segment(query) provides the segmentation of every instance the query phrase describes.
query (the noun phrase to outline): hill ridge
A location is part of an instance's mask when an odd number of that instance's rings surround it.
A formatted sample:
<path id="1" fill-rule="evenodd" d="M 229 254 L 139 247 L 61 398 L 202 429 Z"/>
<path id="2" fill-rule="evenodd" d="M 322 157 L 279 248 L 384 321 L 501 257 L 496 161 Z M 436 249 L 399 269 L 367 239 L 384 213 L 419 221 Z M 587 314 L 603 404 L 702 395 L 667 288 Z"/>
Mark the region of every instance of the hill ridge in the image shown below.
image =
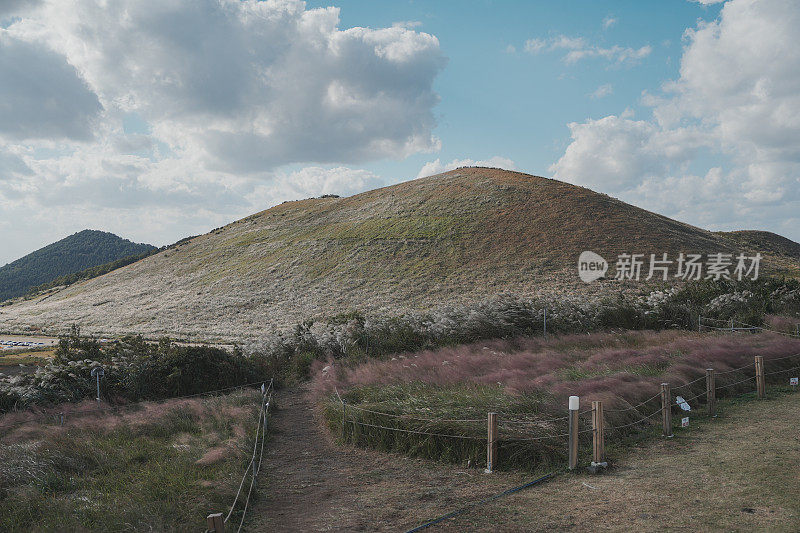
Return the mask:
<path id="1" fill-rule="evenodd" d="M 52 281 L 57 278 L 78 272 L 129 256 L 141 254 L 155 249 L 152 245 L 135 243 L 109 232 L 99 230 L 85 229 L 43 247 L 5 265 L 0 268 L 0 301 L 25 294 L 29 289 Z"/>
<path id="2" fill-rule="evenodd" d="M 749 252 L 753 246 L 736 235 L 714 233 L 638 208 L 606 195 L 560 181 L 499 169 L 469 167 L 376 189 L 348 197 L 307 199 L 283 203 L 186 241 L 123 268 L 57 292 L 46 298 L 0 308 L 0 329 L 19 329 L 30 325 L 54 330 L 78 320 L 86 331 L 107 334 L 137 332 L 152 336 L 169 335 L 203 339 L 245 340 L 255 338 L 265 329 L 288 326 L 309 318 L 322 318 L 353 310 L 382 314 L 467 302 L 504 292 L 525 295 L 595 295 L 619 286 L 608 281 L 587 285 L 577 280 L 576 261 L 581 251 L 593 250 L 610 260 L 620 253 Z M 797 276 L 800 253 L 778 239 L 772 245 L 784 248 L 765 259 L 765 267 Z"/>

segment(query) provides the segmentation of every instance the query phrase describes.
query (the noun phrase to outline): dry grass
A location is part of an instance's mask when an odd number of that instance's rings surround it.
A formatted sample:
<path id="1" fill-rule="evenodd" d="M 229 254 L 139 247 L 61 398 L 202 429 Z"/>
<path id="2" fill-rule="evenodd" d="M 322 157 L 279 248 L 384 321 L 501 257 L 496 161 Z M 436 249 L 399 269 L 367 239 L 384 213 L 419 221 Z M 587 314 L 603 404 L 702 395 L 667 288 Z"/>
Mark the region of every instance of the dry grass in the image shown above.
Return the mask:
<path id="1" fill-rule="evenodd" d="M 793 394 L 764 401 L 751 400 L 724 403 L 721 417 L 693 422 L 689 429 L 677 432 L 673 440 L 660 440 L 621 459 L 614 470 L 603 476 L 567 475 L 549 483 L 481 507 L 439 527 L 439 531 L 605 531 L 796 531 L 800 513 L 800 488 L 797 465 L 800 461 L 800 448 L 797 444 L 796 422 L 800 414 L 800 396 Z"/>
<path id="2" fill-rule="evenodd" d="M 772 237 L 713 233 L 662 217 L 598 193 L 554 180 L 495 169 L 470 168 L 416 180 L 346 198 L 307 200 L 282 204 L 108 274 L 41 298 L 0 308 L 0 329 L 18 331 L 31 324 L 56 333 L 71 322 L 79 321 L 85 333 L 103 335 L 136 332 L 151 336 L 167 335 L 202 340 L 228 339 L 238 342 L 258 336 L 260 331 L 352 310 L 384 314 L 451 303 L 466 303 L 504 292 L 526 296 L 617 292 L 621 285 L 611 282 L 586 285 L 577 280 L 574 264 L 580 251 L 591 249 L 612 260 L 618 253 L 711 252 L 755 250 Z M 800 250 L 796 245 L 774 241 L 764 264 L 783 271 L 799 262 Z"/>
<path id="3" fill-rule="evenodd" d="M 215 398 L 173 400 L 160 403 L 147 402 L 116 411 L 99 410 L 92 402 L 65 405 L 51 410 L 10 414 L 0 418 L 0 527 L 4 531 L 30 530 L 61 531 L 93 530 L 112 531 L 148 530 L 167 531 L 202 530 L 208 512 L 226 510 L 232 501 L 250 453 L 260 399 L 260 393 L 248 391 Z M 65 425 L 59 425 L 59 412 L 65 413 Z"/>
<path id="4" fill-rule="evenodd" d="M 363 446 L 479 466 L 485 463 L 483 444 L 486 412 L 500 412 L 500 468 L 542 468 L 545 464 L 558 465 L 566 461 L 562 435 L 568 430 L 564 419 L 568 395 L 579 395 L 585 410 L 592 400 L 602 400 L 606 409 L 609 451 L 612 458 L 637 439 L 647 436 L 653 424 L 636 424 L 641 418 L 657 414 L 660 404 L 658 397 L 661 382 L 671 383 L 674 397 L 683 396 L 695 410 L 705 402 L 705 368 L 717 370 L 717 397 L 731 397 L 754 389 L 753 355 L 763 355 L 767 373 L 800 366 L 800 341 L 773 334 L 720 335 L 669 331 L 613 334 L 571 335 L 549 340 L 533 338 L 488 342 L 394 357 L 390 360 L 368 362 L 349 367 L 338 363 L 324 372 L 318 370 L 312 383 L 312 394 L 324 407 L 326 419 L 334 432 L 341 432 L 342 411 L 334 393 L 336 389 L 350 406 L 347 440 Z M 789 374 L 769 375 L 768 382 L 786 384 Z M 401 430 L 423 431 L 448 437 L 406 433 Z M 588 414 L 581 419 L 581 429 L 589 429 Z M 540 424 L 540 419 L 560 419 Z"/>

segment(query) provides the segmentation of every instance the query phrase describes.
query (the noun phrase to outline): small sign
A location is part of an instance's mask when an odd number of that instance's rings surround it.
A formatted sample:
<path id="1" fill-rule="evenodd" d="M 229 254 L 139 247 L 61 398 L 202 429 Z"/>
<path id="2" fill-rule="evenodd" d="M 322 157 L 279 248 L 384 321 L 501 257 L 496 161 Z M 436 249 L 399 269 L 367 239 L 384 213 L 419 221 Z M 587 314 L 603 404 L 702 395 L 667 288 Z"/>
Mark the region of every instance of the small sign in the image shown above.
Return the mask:
<path id="1" fill-rule="evenodd" d="M 798 386 L 799 377 L 793 377 L 791 378 L 790 379 L 790 385 L 794 386 Z"/>
<path id="2" fill-rule="evenodd" d="M 103 367 L 94 367 L 90 373 L 92 377 L 103 377 L 104 375 L 104 371 Z"/>
<path id="3" fill-rule="evenodd" d="M 690 411 L 691 409 L 690 405 L 686 401 L 682 396 L 677 396 L 676 399 L 676 404 L 680 406 L 682 410 L 686 411 Z"/>
<path id="4" fill-rule="evenodd" d="M 681 427 L 688 427 L 689 425 L 689 417 L 683 417 L 681 421 Z"/>

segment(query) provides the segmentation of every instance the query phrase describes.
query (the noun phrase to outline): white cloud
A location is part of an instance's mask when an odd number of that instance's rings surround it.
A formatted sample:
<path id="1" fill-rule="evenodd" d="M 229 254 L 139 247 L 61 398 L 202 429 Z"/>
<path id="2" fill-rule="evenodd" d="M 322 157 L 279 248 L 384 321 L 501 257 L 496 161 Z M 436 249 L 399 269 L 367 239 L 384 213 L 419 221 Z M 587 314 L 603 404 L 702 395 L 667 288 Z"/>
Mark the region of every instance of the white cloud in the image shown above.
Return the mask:
<path id="1" fill-rule="evenodd" d="M 537 38 L 526 40 L 524 50 L 531 54 L 537 54 L 547 51 L 566 51 L 563 60 L 570 65 L 586 58 L 602 58 L 618 66 L 635 64 L 651 54 L 653 48 L 648 45 L 638 48 L 624 47 L 616 44 L 610 47 L 603 47 L 589 44 L 583 37 L 569 37 L 562 34 L 547 40 Z"/>
<path id="2" fill-rule="evenodd" d="M 547 44 L 544 40 L 540 39 L 527 39 L 524 44 L 524 51 L 532 54 L 536 54 L 542 51 L 546 48 Z"/>
<path id="3" fill-rule="evenodd" d="M 15 38 L 5 30 L 0 29 L 0 125 L 0 134 L 15 139 L 46 138 L 67 138 L 85 140 L 92 137 L 92 123 L 102 109 L 95 94 L 89 90 L 74 68 L 61 56 L 39 43 L 29 43 Z"/>
<path id="4" fill-rule="evenodd" d="M 613 94 L 613 86 L 610 84 L 603 84 L 598 87 L 594 92 L 590 94 L 590 97 L 596 99 L 603 98 L 612 94 Z"/>
<path id="5" fill-rule="evenodd" d="M 513 45 L 510 44 L 506 47 L 505 52 L 509 54 L 513 54 L 516 53 L 516 47 Z"/>
<path id="6" fill-rule="evenodd" d="M 731 0 L 723 6 L 719 19 L 687 31 L 679 78 L 666 84 L 662 95 L 645 94 L 641 101 L 652 108 L 652 120 L 636 120 L 614 116 L 569 125 L 573 141 L 551 169 L 557 178 L 590 186 L 656 210 L 715 226 L 742 226 L 783 228 L 790 237 L 800 238 L 800 52 L 792 43 L 800 39 L 800 5 L 790 0 L 763 3 L 752 0 Z M 704 172 L 696 170 L 707 161 L 720 161 Z"/>
<path id="7" fill-rule="evenodd" d="M 602 22 L 602 25 L 604 29 L 608 29 L 614 26 L 618 22 L 616 18 L 610 15 L 604 18 Z"/>
<path id="8" fill-rule="evenodd" d="M 444 61 L 436 37 L 403 27 L 338 29 L 339 11 L 335 8 L 306 10 L 299 0 L 280 2 L 235 1 L 165 2 L 158 0 L 126 0 L 99 3 L 86 0 L 70 3 L 49 1 L 33 15 L 9 26 L 8 32 L 18 39 L 47 44 L 73 65 L 107 108 L 138 112 L 151 125 L 156 136 L 177 151 L 195 152 L 209 168 L 248 173 L 295 162 L 357 162 L 384 157 L 398 157 L 437 149 L 440 143 L 430 134 L 435 124 L 431 109 L 439 101 L 431 86 Z"/>
<path id="9" fill-rule="evenodd" d="M 494 156 L 485 160 L 459 159 L 455 159 L 449 162 L 441 162 L 439 158 L 433 161 L 426 163 L 420 170 L 417 176 L 418 178 L 425 177 L 453 170 L 457 168 L 474 166 L 500 168 L 508 170 L 516 170 L 516 166 L 513 160 L 499 156 Z"/>
<path id="10" fill-rule="evenodd" d="M 28 251 L 31 232 L 51 237 L 89 227 L 118 230 L 126 236 L 163 243 L 292 198 L 330 193 L 349 194 L 382 183 L 376 175 L 347 166 L 370 160 L 438 150 L 433 109 L 440 99 L 431 86 L 446 62 L 435 36 L 413 30 L 419 23 L 401 22 L 387 28 L 339 28 L 338 8 L 307 9 L 302 1 L 208 0 L 119 0 L 115 2 L 42 0 L 19 0 L 0 5 L 4 28 L 0 28 L 0 140 L 0 228 L 12 221 L 13 237 L 5 237 L 1 261 Z M 143 126 L 126 133 L 123 118 L 140 117 Z"/>

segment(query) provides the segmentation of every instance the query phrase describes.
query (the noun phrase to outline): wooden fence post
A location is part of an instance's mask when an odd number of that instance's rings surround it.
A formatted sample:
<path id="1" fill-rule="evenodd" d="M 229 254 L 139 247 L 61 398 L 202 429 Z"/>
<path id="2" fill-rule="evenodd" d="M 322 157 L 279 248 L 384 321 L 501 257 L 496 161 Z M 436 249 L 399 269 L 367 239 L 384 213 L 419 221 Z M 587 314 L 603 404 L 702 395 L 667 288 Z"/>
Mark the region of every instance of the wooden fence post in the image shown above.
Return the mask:
<path id="1" fill-rule="evenodd" d="M 213 514 L 209 514 L 207 518 L 207 529 L 208 533 L 224 533 L 224 521 L 222 513 L 217 513 Z"/>
<path id="2" fill-rule="evenodd" d="M 709 416 L 716 416 L 716 407 L 715 384 L 715 379 L 714 370 L 710 368 L 706 370 L 706 385 L 707 407 Z"/>
<path id="3" fill-rule="evenodd" d="M 593 463 L 602 463 L 605 461 L 604 456 L 604 417 L 602 401 L 593 401 L 592 406 L 593 445 Z"/>
<path id="4" fill-rule="evenodd" d="M 486 472 L 490 474 L 497 463 L 497 438 L 498 434 L 497 417 L 497 413 L 493 412 L 489 412 L 487 422 L 488 431 L 487 436 L 487 465 Z"/>
<path id="5" fill-rule="evenodd" d="M 670 387 L 669 383 L 662 383 L 661 386 L 662 412 L 663 436 L 666 437 L 673 437 L 672 428 L 671 397 Z"/>
<path id="6" fill-rule="evenodd" d="M 570 396 L 568 405 L 569 409 L 569 469 L 573 470 L 577 467 L 578 451 L 579 401 L 579 396 Z"/>
<path id="7" fill-rule="evenodd" d="M 758 399 L 765 399 L 765 384 L 764 367 L 763 356 L 755 356 L 755 364 L 757 387 Z"/>

